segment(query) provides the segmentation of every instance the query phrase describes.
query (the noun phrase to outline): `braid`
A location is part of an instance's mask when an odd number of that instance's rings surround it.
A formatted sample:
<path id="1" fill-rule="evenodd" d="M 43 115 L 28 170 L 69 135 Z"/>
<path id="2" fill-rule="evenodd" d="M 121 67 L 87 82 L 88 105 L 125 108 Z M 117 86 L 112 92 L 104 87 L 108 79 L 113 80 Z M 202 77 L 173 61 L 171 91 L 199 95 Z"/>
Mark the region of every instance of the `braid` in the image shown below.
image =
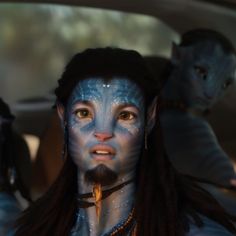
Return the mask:
<path id="1" fill-rule="evenodd" d="M 177 236 L 184 236 L 185 228 L 183 218 L 179 217 L 179 208 L 177 179 L 176 174 L 164 153 L 160 129 L 154 128 L 154 132 L 150 136 L 148 150 L 144 150 L 138 169 L 139 180 L 137 188 L 137 203 L 136 207 L 137 211 L 138 231 L 138 235 L 146 235 Z M 157 124 L 158 128 L 159 124 Z"/>

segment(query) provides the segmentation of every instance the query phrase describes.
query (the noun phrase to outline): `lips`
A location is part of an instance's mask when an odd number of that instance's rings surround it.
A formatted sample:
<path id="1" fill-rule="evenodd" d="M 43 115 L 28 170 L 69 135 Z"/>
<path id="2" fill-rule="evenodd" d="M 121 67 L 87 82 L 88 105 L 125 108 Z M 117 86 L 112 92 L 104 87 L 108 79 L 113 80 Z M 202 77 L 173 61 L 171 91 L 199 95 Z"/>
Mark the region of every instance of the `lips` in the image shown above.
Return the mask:
<path id="1" fill-rule="evenodd" d="M 210 102 L 205 99 L 201 97 L 196 97 L 196 100 L 199 104 L 204 105 L 209 103 Z"/>
<path id="2" fill-rule="evenodd" d="M 115 149 L 110 146 L 106 145 L 96 145 L 91 148 L 90 152 L 95 160 L 105 161 L 107 160 L 111 160 L 115 154 Z"/>

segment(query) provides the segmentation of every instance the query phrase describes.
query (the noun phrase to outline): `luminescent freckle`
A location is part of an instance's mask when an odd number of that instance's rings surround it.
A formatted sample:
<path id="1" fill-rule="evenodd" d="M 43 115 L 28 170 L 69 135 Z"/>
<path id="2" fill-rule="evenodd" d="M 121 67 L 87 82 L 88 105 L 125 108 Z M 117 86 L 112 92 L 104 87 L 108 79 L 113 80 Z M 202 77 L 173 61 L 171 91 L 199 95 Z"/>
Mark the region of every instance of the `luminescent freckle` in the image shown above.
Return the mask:
<path id="1" fill-rule="evenodd" d="M 128 132 L 133 135 L 139 133 L 140 129 L 135 126 L 131 127 L 125 127 L 123 128 L 127 129 Z"/>
<path id="2" fill-rule="evenodd" d="M 109 88 L 110 86 L 110 84 L 103 84 L 103 87 L 105 87 Z"/>
<path id="3" fill-rule="evenodd" d="M 139 133 L 140 129 L 137 127 L 135 127 L 133 128 L 135 133 Z"/>

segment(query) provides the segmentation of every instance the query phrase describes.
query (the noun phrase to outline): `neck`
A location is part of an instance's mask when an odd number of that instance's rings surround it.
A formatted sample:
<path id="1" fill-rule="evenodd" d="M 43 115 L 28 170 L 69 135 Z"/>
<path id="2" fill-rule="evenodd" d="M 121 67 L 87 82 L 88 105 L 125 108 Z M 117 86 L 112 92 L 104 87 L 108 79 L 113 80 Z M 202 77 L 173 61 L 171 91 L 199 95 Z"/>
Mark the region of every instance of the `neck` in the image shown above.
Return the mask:
<path id="1" fill-rule="evenodd" d="M 79 208 L 79 212 L 77 222 L 77 228 L 79 228 L 79 232 L 83 235 L 97 236 L 98 235 L 104 235 L 112 229 L 113 227 L 126 220 L 132 210 L 134 202 L 135 185 L 133 181 L 120 189 L 112 193 L 107 197 L 100 202 L 101 210 L 100 217 L 98 217 L 96 211 L 96 207 L 92 206 L 87 208 Z M 91 192 L 93 191 L 93 185 L 88 185 L 84 182 L 83 178 L 79 173 L 78 180 L 78 186 L 80 194 Z M 134 178 L 134 174 L 129 174 L 131 175 L 123 176 L 116 181 L 113 185 L 102 187 L 102 191 L 110 189 L 127 181 Z M 83 200 L 90 202 L 94 202 L 94 198 L 88 198 Z"/>

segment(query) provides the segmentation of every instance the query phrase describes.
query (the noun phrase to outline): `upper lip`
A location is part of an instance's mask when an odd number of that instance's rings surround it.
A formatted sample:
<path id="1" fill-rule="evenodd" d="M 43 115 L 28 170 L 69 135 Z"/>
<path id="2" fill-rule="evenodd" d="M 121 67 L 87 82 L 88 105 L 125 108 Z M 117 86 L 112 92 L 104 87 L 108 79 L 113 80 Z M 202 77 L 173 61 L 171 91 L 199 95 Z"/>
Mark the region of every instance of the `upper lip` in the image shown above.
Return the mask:
<path id="1" fill-rule="evenodd" d="M 207 103 L 207 100 L 201 97 L 196 97 L 197 101 L 203 103 Z"/>
<path id="2" fill-rule="evenodd" d="M 97 153 L 98 154 L 103 155 L 101 154 L 105 154 L 114 155 L 115 153 L 115 149 L 112 147 L 108 145 L 96 145 L 92 147 L 90 151 L 90 152 L 94 154 L 97 152 L 101 151 L 101 153 Z M 105 153 L 102 153 L 103 152 Z"/>

